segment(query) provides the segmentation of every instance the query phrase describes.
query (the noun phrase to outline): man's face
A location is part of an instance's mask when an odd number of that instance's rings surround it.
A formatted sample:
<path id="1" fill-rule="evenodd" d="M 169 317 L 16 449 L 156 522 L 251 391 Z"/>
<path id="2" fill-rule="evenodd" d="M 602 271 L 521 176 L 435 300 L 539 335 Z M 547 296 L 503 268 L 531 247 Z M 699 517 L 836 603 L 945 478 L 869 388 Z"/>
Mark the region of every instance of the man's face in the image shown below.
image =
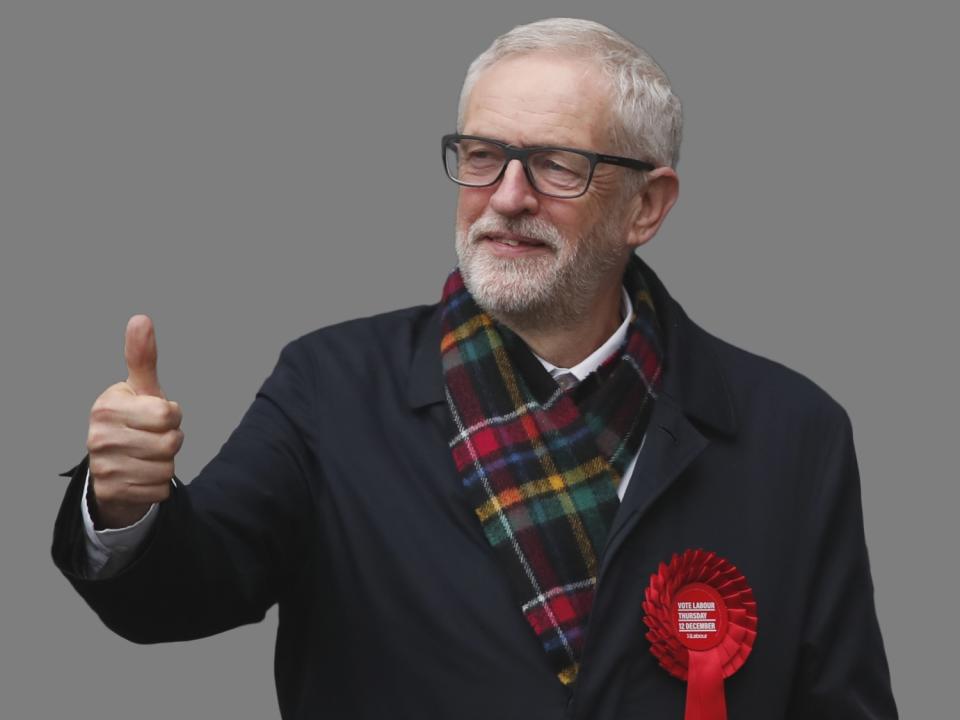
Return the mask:
<path id="1" fill-rule="evenodd" d="M 530 186 L 518 160 L 510 162 L 500 183 L 484 188 L 460 188 L 457 210 L 457 254 L 466 285 L 482 308 L 494 314 L 539 324 L 571 323 L 583 318 L 606 291 L 619 292 L 619 275 L 628 251 L 625 241 L 620 169 L 600 164 L 585 195 L 563 200 L 539 194 Z M 491 138 L 517 146 L 557 145 L 604 152 L 611 152 L 607 86 L 591 63 L 545 53 L 504 60 L 485 71 L 478 79 L 470 95 L 465 113 L 463 133 Z"/>

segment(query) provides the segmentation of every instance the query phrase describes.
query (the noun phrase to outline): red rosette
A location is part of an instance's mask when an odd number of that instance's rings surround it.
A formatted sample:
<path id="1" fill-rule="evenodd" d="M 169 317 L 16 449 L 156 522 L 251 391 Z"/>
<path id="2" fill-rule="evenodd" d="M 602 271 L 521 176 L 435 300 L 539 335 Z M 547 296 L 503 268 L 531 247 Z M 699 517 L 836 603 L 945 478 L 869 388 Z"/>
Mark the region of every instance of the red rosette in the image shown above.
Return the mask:
<path id="1" fill-rule="evenodd" d="M 723 681 L 741 668 L 753 648 L 757 627 L 756 601 L 746 579 L 733 564 L 711 552 L 690 549 L 679 555 L 674 554 L 668 566 L 661 563 L 657 572 L 651 576 L 643 604 L 651 651 L 663 668 L 674 677 L 687 682 L 686 720 L 727 720 Z"/>

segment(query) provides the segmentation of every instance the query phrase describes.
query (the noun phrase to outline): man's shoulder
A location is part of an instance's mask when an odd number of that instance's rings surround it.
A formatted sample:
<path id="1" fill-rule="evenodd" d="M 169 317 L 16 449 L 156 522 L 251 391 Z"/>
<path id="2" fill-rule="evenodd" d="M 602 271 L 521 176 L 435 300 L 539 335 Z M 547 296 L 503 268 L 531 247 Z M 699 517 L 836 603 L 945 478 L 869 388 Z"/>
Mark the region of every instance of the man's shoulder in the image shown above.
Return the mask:
<path id="1" fill-rule="evenodd" d="M 775 413 L 786 421 L 790 418 L 814 418 L 832 425 L 848 420 L 846 410 L 826 389 L 808 375 L 779 361 L 737 345 L 710 332 L 690 320 L 694 332 L 699 336 L 702 346 L 708 349 L 719 369 L 728 395 L 742 419 L 755 414 L 760 410 Z"/>
<path id="2" fill-rule="evenodd" d="M 822 386 L 800 371 L 767 356 L 738 345 L 710 332 L 691 318 L 680 303 L 669 293 L 656 273 L 638 255 L 638 260 L 656 303 L 668 350 L 665 385 L 676 394 L 681 403 L 696 412 L 706 421 L 727 432 L 735 431 L 737 424 L 771 422 L 776 428 L 810 420 L 827 422 L 834 426 L 845 417 L 845 410 Z"/>
<path id="3" fill-rule="evenodd" d="M 317 367 L 323 375 L 346 373 L 352 376 L 374 373 L 381 374 L 388 368 L 407 369 L 425 333 L 435 324 L 438 306 L 434 304 L 408 307 L 339 322 L 310 331 L 292 340 L 287 348 Z"/>
<path id="4" fill-rule="evenodd" d="M 301 336 L 294 341 L 310 346 L 323 347 L 342 344 L 381 345 L 395 347 L 398 341 L 416 337 L 437 310 L 437 304 L 414 306 L 396 309 L 358 318 L 350 319 L 315 329 Z"/>

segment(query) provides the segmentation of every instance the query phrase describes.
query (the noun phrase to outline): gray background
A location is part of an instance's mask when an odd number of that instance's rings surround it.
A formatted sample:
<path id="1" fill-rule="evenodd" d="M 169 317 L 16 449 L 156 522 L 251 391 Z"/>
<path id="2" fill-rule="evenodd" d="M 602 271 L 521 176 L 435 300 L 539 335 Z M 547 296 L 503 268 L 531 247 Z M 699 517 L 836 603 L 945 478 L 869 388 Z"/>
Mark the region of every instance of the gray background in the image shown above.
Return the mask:
<path id="1" fill-rule="evenodd" d="M 103 388 L 124 378 L 123 332 L 128 316 L 146 311 L 156 322 L 162 387 L 183 406 L 186 441 L 177 459 L 178 476 L 190 480 L 219 449 L 288 341 L 319 326 L 404 305 L 434 302 L 453 260 L 454 186 L 442 176 L 438 137 L 454 127 L 456 97 L 465 67 L 496 35 L 521 22 L 552 15 L 591 16 L 636 40 L 664 66 L 684 104 L 687 130 L 680 163 L 681 199 L 659 234 L 642 252 L 694 319 L 720 336 L 810 376 L 847 408 L 854 424 L 878 610 L 903 718 L 947 718 L 956 683 L 957 518 L 957 329 L 957 93 L 956 4 L 851 2 L 594 2 L 355 3 L 340 8 L 305 2 L 7 2 L 0 4 L 0 326 L 2 341 L 0 440 L 5 473 L 0 491 L 0 714 L 5 718 L 277 718 L 272 663 L 275 609 L 264 623 L 193 643 L 139 648 L 109 633 L 49 561 L 50 530 L 66 482 L 57 476 L 84 456 L 89 407 Z"/>

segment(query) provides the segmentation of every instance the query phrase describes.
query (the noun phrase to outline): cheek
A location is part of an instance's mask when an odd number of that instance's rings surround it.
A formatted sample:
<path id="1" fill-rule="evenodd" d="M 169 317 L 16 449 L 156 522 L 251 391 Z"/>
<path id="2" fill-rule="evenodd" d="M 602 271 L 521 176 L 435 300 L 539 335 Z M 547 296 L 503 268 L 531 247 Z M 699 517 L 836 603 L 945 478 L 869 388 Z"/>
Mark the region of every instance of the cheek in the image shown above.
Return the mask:
<path id="1" fill-rule="evenodd" d="M 577 206 L 562 206 L 550 208 L 549 212 L 544 215 L 565 237 L 572 239 L 579 239 L 589 232 L 597 217 L 592 208 L 588 207 L 584 204 Z"/>
<path id="2" fill-rule="evenodd" d="M 457 211 L 457 225 L 458 229 L 464 230 L 481 216 L 482 216 L 488 205 L 489 193 L 486 189 L 471 189 L 461 188 L 458 194 Z"/>
<path id="3" fill-rule="evenodd" d="M 578 234 L 582 237 L 603 226 L 616 223 L 621 210 L 608 194 L 602 194 L 598 192 L 590 192 L 582 198 L 583 202 L 578 211 L 575 221 Z M 591 184 L 591 190 L 595 189 Z"/>

